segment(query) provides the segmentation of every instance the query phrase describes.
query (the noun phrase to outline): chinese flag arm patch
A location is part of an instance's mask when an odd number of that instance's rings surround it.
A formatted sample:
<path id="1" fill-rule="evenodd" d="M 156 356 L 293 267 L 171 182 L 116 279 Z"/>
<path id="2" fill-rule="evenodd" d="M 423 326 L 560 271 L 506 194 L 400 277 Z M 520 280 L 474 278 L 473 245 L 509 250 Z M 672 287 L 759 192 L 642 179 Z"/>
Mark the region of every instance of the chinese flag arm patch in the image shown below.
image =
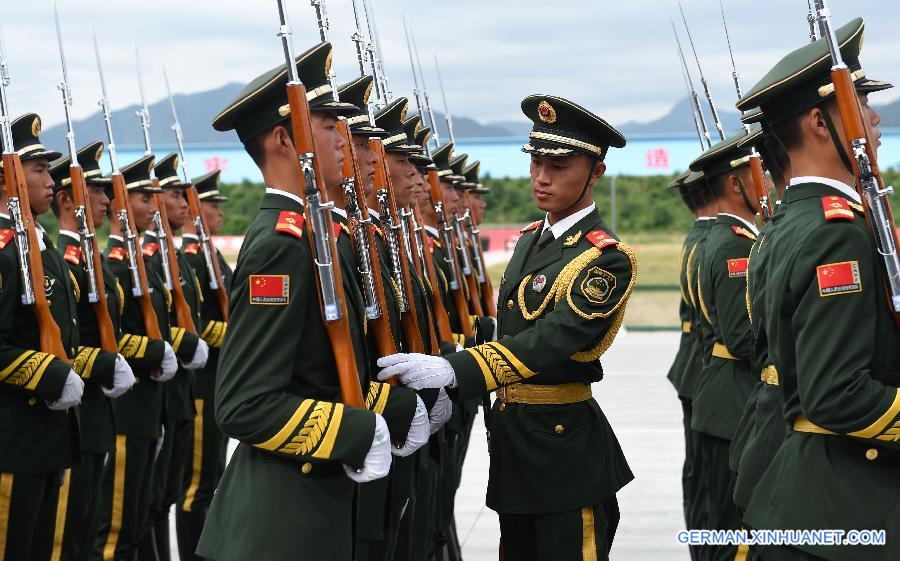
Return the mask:
<path id="1" fill-rule="evenodd" d="M 68 262 L 74 265 L 79 265 L 81 258 L 81 250 L 80 246 L 76 245 L 68 245 L 64 254 L 64 259 Z"/>
<path id="2" fill-rule="evenodd" d="M 280 214 L 276 224 L 275 229 L 277 232 L 290 234 L 298 238 L 302 238 L 305 219 L 302 214 L 291 211 L 284 211 Z"/>
<path id="3" fill-rule="evenodd" d="M 124 260 L 126 256 L 126 250 L 121 247 L 115 247 L 110 250 L 108 257 L 110 259 L 120 261 Z"/>
<path id="4" fill-rule="evenodd" d="M 290 280 L 289 275 L 250 275 L 249 280 L 249 298 L 250 304 L 265 305 L 287 305 L 289 302 Z"/>
<path id="5" fill-rule="evenodd" d="M 0 231 L 0 249 L 5 248 L 13 238 L 15 234 L 14 230 L 10 229 L 4 229 Z"/>
<path id="6" fill-rule="evenodd" d="M 816 270 L 819 292 L 820 297 L 824 297 L 850 293 L 855 293 L 862 292 L 861 280 L 858 261 L 847 261 L 845 262 L 833 263 L 818 266 Z"/>
<path id="7" fill-rule="evenodd" d="M 157 243 L 147 243 L 143 248 L 143 252 L 145 256 L 152 257 L 160 247 Z"/>
<path id="8" fill-rule="evenodd" d="M 747 276 L 749 258 L 738 258 L 736 259 L 731 259 L 727 260 L 728 274 L 729 278 L 741 278 Z"/>
<path id="9" fill-rule="evenodd" d="M 186 245 L 183 251 L 187 254 L 198 254 L 199 250 L 199 244 L 197 243 L 191 243 L 187 245 Z"/>
<path id="10" fill-rule="evenodd" d="M 852 221 L 856 218 L 849 201 L 841 197 L 835 196 L 823 196 L 822 201 L 824 216 L 827 221 Z"/>
<path id="11" fill-rule="evenodd" d="M 588 233 L 585 237 L 587 240 L 599 249 L 602 249 L 608 246 L 618 245 L 619 241 L 611 237 L 605 232 L 601 230 L 595 230 Z"/>

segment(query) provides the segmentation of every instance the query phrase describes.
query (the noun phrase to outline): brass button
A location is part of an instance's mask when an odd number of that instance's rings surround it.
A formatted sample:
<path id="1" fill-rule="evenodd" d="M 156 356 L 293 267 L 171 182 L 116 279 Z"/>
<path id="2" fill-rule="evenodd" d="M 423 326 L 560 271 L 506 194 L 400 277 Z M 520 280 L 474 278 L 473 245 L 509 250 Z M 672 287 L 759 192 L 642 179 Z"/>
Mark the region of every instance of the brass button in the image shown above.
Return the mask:
<path id="1" fill-rule="evenodd" d="M 508 310 L 512 310 L 514 307 L 514 303 L 512 300 L 508 300 L 507 303 L 507 308 Z"/>
<path id="2" fill-rule="evenodd" d="M 36 398 L 32 397 L 33 398 L 28 399 L 28 405 L 32 406 L 36 405 L 37 401 Z"/>
<path id="3" fill-rule="evenodd" d="M 563 425 L 559 424 L 557 425 L 556 425 L 554 429 L 557 434 L 561 434 L 565 431 L 565 427 Z"/>
<path id="4" fill-rule="evenodd" d="M 506 410 L 506 404 L 504 403 L 500 403 L 499 408 L 499 409 L 501 412 Z"/>
<path id="5" fill-rule="evenodd" d="M 135 383 L 135 385 L 139 383 L 141 379 L 136 377 L 135 378 L 134 385 Z"/>
<path id="6" fill-rule="evenodd" d="M 305 475 L 310 473 L 312 470 L 312 464 L 310 463 L 304 463 L 301 468 L 301 472 Z"/>
<path id="7" fill-rule="evenodd" d="M 865 455 L 867 459 L 871 461 L 875 460 L 878 456 L 878 452 L 875 448 L 871 448 L 866 451 Z"/>

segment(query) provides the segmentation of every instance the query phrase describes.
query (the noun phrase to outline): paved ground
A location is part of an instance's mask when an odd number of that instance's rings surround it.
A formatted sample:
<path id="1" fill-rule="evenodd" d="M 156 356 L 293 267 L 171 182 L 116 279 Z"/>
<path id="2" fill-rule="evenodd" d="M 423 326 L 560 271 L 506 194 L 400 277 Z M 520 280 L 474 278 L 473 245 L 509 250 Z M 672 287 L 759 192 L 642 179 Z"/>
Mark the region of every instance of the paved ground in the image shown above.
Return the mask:
<path id="1" fill-rule="evenodd" d="M 675 543 L 675 532 L 683 528 L 680 481 L 683 447 L 680 407 L 674 391 L 665 376 L 677 348 L 679 334 L 675 332 L 652 333 L 622 332 L 603 359 L 606 380 L 594 385 L 594 394 L 616 432 L 636 478 L 619 495 L 621 520 L 611 555 L 613 561 L 688 560 L 687 549 Z M 487 480 L 488 462 L 483 422 L 480 416 L 476 421 L 460 490 L 457 495 L 456 516 L 465 561 L 496 561 L 499 530 L 497 515 L 483 506 Z M 179 557 L 173 542 L 172 560 Z"/>

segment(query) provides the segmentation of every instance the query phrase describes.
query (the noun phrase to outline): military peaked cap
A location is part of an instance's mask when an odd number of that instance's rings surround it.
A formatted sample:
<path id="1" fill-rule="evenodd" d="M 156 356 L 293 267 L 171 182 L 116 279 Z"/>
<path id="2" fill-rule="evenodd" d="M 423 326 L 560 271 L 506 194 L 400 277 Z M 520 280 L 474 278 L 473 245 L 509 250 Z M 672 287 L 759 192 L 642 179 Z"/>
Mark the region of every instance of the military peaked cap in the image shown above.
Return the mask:
<path id="1" fill-rule="evenodd" d="M 526 97 L 521 104 L 522 111 L 534 124 L 529 136 L 529 143 L 522 147 L 523 152 L 539 155 L 564 157 L 580 154 L 587 154 L 603 160 L 610 147 L 621 148 L 625 146 L 626 140 L 622 134 L 601 118 L 580 106 L 565 99 L 553 96 L 536 94 Z"/>
<path id="2" fill-rule="evenodd" d="M 156 176 L 159 181 L 159 186 L 164 189 L 183 189 L 189 186 L 180 179 L 179 174 L 180 157 L 175 153 L 170 153 L 158 161 L 154 168 Z"/>
<path id="3" fill-rule="evenodd" d="M 47 149 L 41 142 L 39 136 L 42 130 L 41 118 L 36 113 L 29 113 L 19 117 L 12 121 L 11 125 L 14 149 L 18 154 L 22 162 L 33 159 L 44 158 L 50 161 L 60 158 L 63 154 Z M 3 146 L 0 139 L 0 146 L 5 152 L 7 147 Z M 2 163 L 0 163 L 0 169 L 2 169 Z"/>
<path id="4" fill-rule="evenodd" d="M 211 202 L 227 202 L 228 198 L 220 193 L 219 186 L 221 170 L 214 170 L 194 180 L 194 185 L 197 190 L 200 201 Z"/>
<path id="5" fill-rule="evenodd" d="M 81 148 L 76 155 L 78 163 L 82 168 L 86 183 L 107 184 L 111 185 L 111 180 L 103 177 L 100 163 L 104 150 L 104 144 L 100 141 L 94 141 Z M 67 155 L 53 161 L 50 165 L 50 174 L 54 181 L 53 192 L 71 188 L 71 178 L 70 173 L 71 157 Z"/>
<path id="6" fill-rule="evenodd" d="M 352 134 L 373 137 L 383 137 L 388 133 L 383 129 L 373 126 L 369 118 L 368 105 L 374 81 L 372 76 L 366 75 L 338 87 L 338 97 L 343 102 L 352 104 L 359 109 L 346 115 L 348 125 Z"/>

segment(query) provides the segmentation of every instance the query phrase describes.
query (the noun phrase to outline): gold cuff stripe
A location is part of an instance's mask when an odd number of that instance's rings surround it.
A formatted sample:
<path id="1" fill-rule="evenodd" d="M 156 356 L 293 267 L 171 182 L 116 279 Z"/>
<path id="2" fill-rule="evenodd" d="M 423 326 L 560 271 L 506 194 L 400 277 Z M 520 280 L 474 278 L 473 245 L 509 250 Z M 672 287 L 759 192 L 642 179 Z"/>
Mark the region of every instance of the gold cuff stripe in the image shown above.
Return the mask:
<path id="1" fill-rule="evenodd" d="M 195 398 L 194 402 L 196 411 L 194 417 L 194 434 L 193 438 L 194 442 L 192 459 L 191 478 L 189 486 L 185 494 L 185 498 L 182 505 L 182 510 L 190 512 L 192 508 L 200 482 L 202 472 L 203 450 L 203 426 L 204 400 Z"/>
<path id="2" fill-rule="evenodd" d="M 529 134 L 529 138 L 536 140 L 541 140 L 560 143 L 561 144 L 573 146 L 593 153 L 599 156 L 603 156 L 603 148 L 577 139 L 549 133 L 533 131 Z"/>
<path id="3" fill-rule="evenodd" d="M 277 450 L 290 436 L 294 431 L 315 401 L 311 399 L 304 399 L 286 424 L 272 437 L 266 441 L 255 446 L 264 450 L 273 451 Z"/>
<path id="4" fill-rule="evenodd" d="M 4 546 L 0 548 L 0 561 L 5 560 L 5 545 L 7 538 L 9 519 L 9 514 L 11 503 L 11 497 L 14 478 L 14 474 L 10 473 L 2 473 L 0 476 L 0 545 Z"/>
<path id="5" fill-rule="evenodd" d="M 712 351 L 712 356 L 715 357 L 728 360 L 743 360 L 739 358 L 732 355 L 728 349 L 725 344 L 719 342 L 715 342 Z"/>
<path id="6" fill-rule="evenodd" d="M 302 427 L 291 440 L 277 451 L 282 453 L 305 456 L 313 453 L 318 446 L 328 426 L 332 410 L 334 404 L 330 402 L 318 401 L 310 414 L 305 421 Z"/>
<path id="7" fill-rule="evenodd" d="M 53 547 L 50 561 L 60 561 L 61 557 L 65 527 L 71 479 L 71 469 L 66 469 L 62 485 L 60 489 L 57 504 L 54 535 L 53 540 Z"/>
<path id="8" fill-rule="evenodd" d="M 334 410 L 326 431 L 325 435 L 318 449 L 313 453 L 313 457 L 323 459 L 330 459 L 340 427 L 344 410 L 344 404 L 339 403 L 334 405 Z"/>
<path id="9" fill-rule="evenodd" d="M 500 343 L 494 342 L 487 345 L 491 347 L 494 347 L 504 355 L 506 356 L 507 360 L 518 372 L 522 378 L 528 378 L 535 375 L 536 373 L 523 364 L 509 349 Z"/>
<path id="10" fill-rule="evenodd" d="M 777 368 L 773 365 L 767 365 L 761 372 L 760 379 L 766 384 L 775 386 L 779 385 L 779 381 Z"/>
<path id="11" fill-rule="evenodd" d="M 75 371 L 85 380 L 90 379 L 95 362 L 100 353 L 101 349 L 92 347 L 82 346 L 79 349 L 75 359 Z"/>
<path id="12" fill-rule="evenodd" d="M 453 333 L 452 335 L 454 342 L 464 347 L 466 338 L 464 334 L 458 333 Z"/>
<path id="13" fill-rule="evenodd" d="M 227 323 L 220 321 L 210 321 L 206 326 L 201 336 L 212 348 L 220 348 L 224 339 Z"/>
<path id="14" fill-rule="evenodd" d="M 837 435 L 837 433 L 831 431 L 818 426 L 811 422 L 804 415 L 798 415 L 793 422 L 793 431 L 826 435 Z"/>
<path id="15" fill-rule="evenodd" d="M 889 424 L 896 419 L 897 415 L 900 414 L 900 388 L 896 388 L 893 401 L 889 408 L 873 423 L 867 427 L 861 430 L 848 433 L 851 436 L 862 438 L 873 438 L 885 431 Z M 893 436 L 888 440 L 894 440 Z"/>
<path id="16" fill-rule="evenodd" d="M 10 374 L 18 369 L 20 365 L 36 353 L 37 352 L 31 351 L 27 351 L 21 355 L 16 359 L 5 369 L 0 372 L 0 381 L 4 381 Z"/>
<path id="17" fill-rule="evenodd" d="M 479 352 L 477 352 L 475 348 L 465 349 L 474 358 L 480 369 L 485 381 L 486 391 L 490 392 L 497 389 L 498 385 L 491 372 L 486 361 Z"/>
<path id="18" fill-rule="evenodd" d="M 692 325 L 690 321 L 682 321 L 682 332 L 685 333 L 691 333 L 692 327 Z"/>
<path id="19" fill-rule="evenodd" d="M 172 340 L 171 345 L 173 351 L 177 352 L 179 349 L 183 339 L 185 332 L 186 332 L 184 328 L 176 327 L 172 327 L 170 330 L 170 336 Z"/>
<path id="20" fill-rule="evenodd" d="M 388 396 L 390 392 L 390 386 L 386 384 L 379 384 L 383 386 L 372 409 L 375 413 L 382 414 L 385 410 L 386 406 L 388 402 Z"/>
<path id="21" fill-rule="evenodd" d="M 126 435 L 116 435 L 116 443 L 113 490 L 111 519 L 106 541 L 103 551 L 103 561 L 113 561 L 115 556 L 117 546 L 122 526 L 125 485 L 126 451 Z"/>
<path id="22" fill-rule="evenodd" d="M 595 530 L 594 510 L 592 506 L 581 508 L 582 520 L 582 561 L 597 561 L 597 550 Z"/>

